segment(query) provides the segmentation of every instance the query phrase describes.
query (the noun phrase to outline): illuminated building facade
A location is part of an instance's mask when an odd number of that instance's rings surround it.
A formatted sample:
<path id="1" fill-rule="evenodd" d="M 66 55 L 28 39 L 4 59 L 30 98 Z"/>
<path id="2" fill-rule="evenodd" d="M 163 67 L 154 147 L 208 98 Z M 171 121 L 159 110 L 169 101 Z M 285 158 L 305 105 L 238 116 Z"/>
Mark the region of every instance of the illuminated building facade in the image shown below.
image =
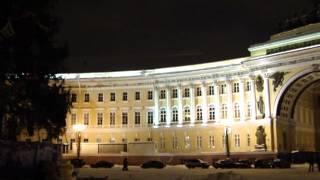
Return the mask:
<path id="1" fill-rule="evenodd" d="M 320 111 L 320 30 L 320 24 L 312 24 L 294 30 L 274 35 L 266 43 L 254 45 L 249 48 L 251 56 L 247 57 L 210 63 L 147 70 L 127 71 L 103 73 L 87 73 L 61 74 L 66 80 L 66 86 L 71 87 L 73 106 L 67 118 L 67 129 L 66 138 L 62 139 L 68 143 L 76 141 L 76 133 L 71 129 L 74 124 L 84 124 L 87 128 L 82 132 L 82 155 L 116 155 L 181 156 L 196 155 L 211 156 L 225 154 L 228 142 L 231 154 L 270 153 L 285 152 L 295 150 L 319 150 Z M 75 153 L 75 147 L 70 153 Z"/>

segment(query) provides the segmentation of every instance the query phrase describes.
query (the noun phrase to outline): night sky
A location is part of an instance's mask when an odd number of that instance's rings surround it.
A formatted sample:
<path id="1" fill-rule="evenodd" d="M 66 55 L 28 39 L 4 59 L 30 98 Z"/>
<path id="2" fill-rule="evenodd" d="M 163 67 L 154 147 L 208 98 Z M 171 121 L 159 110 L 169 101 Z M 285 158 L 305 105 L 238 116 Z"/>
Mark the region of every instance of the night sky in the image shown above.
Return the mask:
<path id="1" fill-rule="evenodd" d="M 86 0 L 61 0 L 57 11 L 62 20 L 59 40 L 68 42 L 70 48 L 69 57 L 65 62 L 66 72 L 97 72 L 154 68 L 210 62 L 241 57 L 249 55 L 247 49 L 250 45 L 266 41 L 277 29 L 278 24 L 286 18 L 298 13 L 311 10 L 315 0 L 225 0 L 221 1 L 213 0 L 98 0 L 91 1 Z"/>

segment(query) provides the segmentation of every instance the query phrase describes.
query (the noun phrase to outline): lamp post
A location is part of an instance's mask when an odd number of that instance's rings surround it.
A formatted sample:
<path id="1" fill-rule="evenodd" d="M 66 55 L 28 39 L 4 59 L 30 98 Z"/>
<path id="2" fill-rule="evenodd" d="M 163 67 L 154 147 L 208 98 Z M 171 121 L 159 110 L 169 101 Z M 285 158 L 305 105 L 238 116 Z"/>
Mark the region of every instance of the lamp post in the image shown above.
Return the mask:
<path id="1" fill-rule="evenodd" d="M 81 158 L 80 157 L 81 143 L 81 133 L 84 129 L 85 131 L 86 126 L 82 124 L 75 124 L 74 126 L 73 124 L 73 129 L 76 133 L 77 137 L 77 159 Z"/>

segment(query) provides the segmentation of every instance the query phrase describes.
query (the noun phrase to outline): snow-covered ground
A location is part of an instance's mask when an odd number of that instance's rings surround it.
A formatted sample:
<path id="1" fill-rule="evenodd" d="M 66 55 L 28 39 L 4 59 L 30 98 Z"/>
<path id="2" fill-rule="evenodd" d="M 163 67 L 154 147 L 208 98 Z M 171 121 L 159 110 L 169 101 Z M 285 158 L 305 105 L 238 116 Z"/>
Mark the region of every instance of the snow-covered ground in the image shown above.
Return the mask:
<path id="1" fill-rule="evenodd" d="M 315 172 L 309 173 L 307 163 L 302 165 L 294 165 L 289 169 L 215 169 L 211 167 L 208 169 L 202 169 L 198 168 L 192 169 L 188 169 L 182 165 L 172 166 L 168 166 L 163 169 L 143 169 L 138 166 L 129 166 L 129 171 L 121 171 L 122 166 L 117 165 L 111 169 L 105 168 L 84 168 L 78 169 L 78 177 L 104 177 L 108 176 L 108 180 L 124 180 L 128 179 L 141 180 L 147 179 L 148 180 L 214 180 L 218 179 L 220 180 L 224 179 L 229 180 L 239 180 L 237 179 L 246 180 L 308 180 L 320 180 L 320 173 L 315 165 Z M 225 173 L 226 174 L 231 174 L 232 178 L 226 177 Z"/>

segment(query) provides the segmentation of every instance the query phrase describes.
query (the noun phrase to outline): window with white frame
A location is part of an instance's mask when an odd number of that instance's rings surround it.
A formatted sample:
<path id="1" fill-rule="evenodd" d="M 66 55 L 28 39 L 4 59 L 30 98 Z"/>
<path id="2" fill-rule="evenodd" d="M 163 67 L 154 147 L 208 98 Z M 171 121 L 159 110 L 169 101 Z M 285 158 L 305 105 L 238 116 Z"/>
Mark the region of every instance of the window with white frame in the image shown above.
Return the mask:
<path id="1" fill-rule="evenodd" d="M 190 97 L 190 89 L 189 88 L 185 88 L 184 91 L 184 97 Z"/>
<path id="2" fill-rule="evenodd" d="M 123 92 L 122 100 L 125 101 L 129 100 L 128 99 L 128 93 L 127 92 Z"/>
<path id="3" fill-rule="evenodd" d="M 247 116 L 250 117 L 251 117 L 252 112 L 251 111 L 251 107 L 252 109 L 251 104 L 249 101 L 247 104 Z"/>
<path id="4" fill-rule="evenodd" d="M 178 98 L 178 94 L 177 89 L 172 89 L 172 98 Z"/>
<path id="5" fill-rule="evenodd" d="M 197 136 L 197 149 L 201 149 L 202 147 L 202 136 Z"/>
<path id="6" fill-rule="evenodd" d="M 72 113 L 71 116 L 71 125 L 75 125 L 76 123 L 76 113 Z"/>
<path id="7" fill-rule="evenodd" d="M 197 121 L 201 121 L 202 119 L 202 107 L 201 106 L 197 106 L 197 111 L 196 109 L 197 113 L 197 116 L 196 117 Z"/>
<path id="8" fill-rule="evenodd" d="M 152 100 L 153 98 L 153 91 L 148 91 L 148 100 Z"/>
<path id="9" fill-rule="evenodd" d="M 115 112 L 110 112 L 110 126 L 114 126 L 115 124 Z"/>
<path id="10" fill-rule="evenodd" d="M 135 112 L 135 125 L 140 125 L 140 112 Z"/>
<path id="11" fill-rule="evenodd" d="M 190 122 L 190 108 L 189 107 L 185 107 L 184 110 L 184 121 L 186 122 Z"/>
<path id="12" fill-rule="evenodd" d="M 227 117 L 227 105 L 226 104 L 222 104 L 221 109 L 221 117 L 222 119 L 226 119 Z"/>
<path id="13" fill-rule="evenodd" d="M 235 103 L 234 106 L 234 118 L 240 118 L 240 108 L 238 103 Z"/>
<path id="14" fill-rule="evenodd" d="M 177 121 L 178 123 L 178 112 L 177 108 L 173 108 L 172 113 L 172 122 L 176 123 Z"/>
<path id="15" fill-rule="evenodd" d="M 191 136 L 185 136 L 184 143 L 185 149 L 187 149 L 191 148 L 190 137 Z"/>
<path id="16" fill-rule="evenodd" d="M 237 82 L 235 83 L 233 83 L 233 93 L 238 93 L 239 91 L 239 83 Z"/>
<path id="17" fill-rule="evenodd" d="M 127 125 L 128 123 L 128 113 L 127 112 L 123 112 L 122 115 L 122 123 L 123 125 Z"/>
<path id="18" fill-rule="evenodd" d="M 84 125 L 89 125 L 89 114 L 90 113 L 86 112 L 84 114 Z"/>
<path id="19" fill-rule="evenodd" d="M 226 84 L 221 84 L 220 87 L 220 94 L 226 94 L 227 92 L 227 88 Z"/>
<path id="20" fill-rule="evenodd" d="M 77 94 L 73 93 L 71 95 L 71 102 L 73 103 L 77 102 Z"/>
<path id="21" fill-rule="evenodd" d="M 116 99 L 115 93 L 113 92 L 111 93 L 110 94 L 110 101 L 114 102 Z"/>
<path id="22" fill-rule="evenodd" d="M 165 123 L 166 121 L 166 109 L 164 108 L 163 107 L 160 111 L 160 123 Z"/>
<path id="23" fill-rule="evenodd" d="M 208 90 L 208 95 L 214 95 L 214 86 L 209 86 L 209 90 L 208 88 L 209 92 Z"/>
<path id="24" fill-rule="evenodd" d="M 235 134 L 235 147 L 240 147 L 240 135 L 239 134 Z"/>
<path id="25" fill-rule="evenodd" d="M 212 104 L 210 107 L 209 105 L 209 120 L 211 121 L 215 120 L 215 108 Z"/>
<path id="26" fill-rule="evenodd" d="M 140 92 L 135 92 L 135 100 L 138 101 L 140 100 Z"/>
<path id="27" fill-rule="evenodd" d="M 165 149 L 165 137 L 161 136 L 159 140 L 160 149 L 162 150 Z"/>
<path id="28" fill-rule="evenodd" d="M 166 90 L 160 90 L 160 99 L 165 99 L 166 97 Z"/>
<path id="29" fill-rule="evenodd" d="M 148 124 L 151 125 L 153 124 L 153 111 L 148 111 L 148 117 L 147 115 L 148 119 Z"/>
<path id="30" fill-rule="evenodd" d="M 103 124 L 103 113 L 99 112 L 98 114 L 97 112 L 97 125 L 100 126 Z"/>
<path id="31" fill-rule="evenodd" d="M 248 81 L 246 83 L 246 91 L 251 91 L 251 83 L 252 82 Z"/>
<path id="32" fill-rule="evenodd" d="M 104 100 L 103 93 L 98 93 L 98 102 L 103 102 Z"/>
<path id="33" fill-rule="evenodd" d="M 177 136 L 173 136 L 172 139 L 172 147 L 174 150 L 178 149 L 178 140 Z"/>
<path id="34" fill-rule="evenodd" d="M 89 93 L 85 93 L 84 98 L 84 102 L 89 102 L 90 100 L 90 98 Z"/>
<path id="35" fill-rule="evenodd" d="M 201 87 L 197 87 L 196 90 L 196 96 L 201 96 L 202 94 Z"/>
<path id="36" fill-rule="evenodd" d="M 215 147 L 215 143 L 214 136 L 212 135 L 210 136 L 209 137 L 209 148 L 214 148 Z"/>
<path id="37" fill-rule="evenodd" d="M 247 134 L 247 146 L 250 146 L 251 145 L 251 141 L 250 134 Z"/>

